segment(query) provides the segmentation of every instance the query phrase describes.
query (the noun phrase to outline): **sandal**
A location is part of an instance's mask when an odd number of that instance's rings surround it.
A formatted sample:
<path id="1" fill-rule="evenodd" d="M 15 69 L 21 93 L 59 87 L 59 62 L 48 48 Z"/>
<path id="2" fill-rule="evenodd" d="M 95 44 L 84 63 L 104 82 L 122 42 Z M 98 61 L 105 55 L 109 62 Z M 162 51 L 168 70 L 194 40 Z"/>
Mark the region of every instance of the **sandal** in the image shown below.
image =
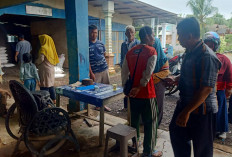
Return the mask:
<path id="1" fill-rule="evenodd" d="M 143 142 L 142 141 L 138 141 L 138 148 L 142 146 L 143 144 Z M 133 143 L 132 147 L 135 148 L 136 148 L 135 143 Z"/>
<path id="2" fill-rule="evenodd" d="M 154 152 L 153 150 L 151 157 L 162 157 L 163 154 L 162 151 L 159 151 L 155 150 Z"/>
<path id="3" fill-rule="evenodd" d="M 153 153 L 148 155 L 143 153 L 141 157 L 162 157 L 163 154 L 162 151 L 158 151 L 156 150 L 152 152 Z"/>
<path id="4" fill-rule="evenodd" d="M 104 110 L 108 112 L 111 112 L 111 109 L 108 107 L 104 106 Z M 95 110 L 100 111 L 100 107 L 95 107 Z"/>

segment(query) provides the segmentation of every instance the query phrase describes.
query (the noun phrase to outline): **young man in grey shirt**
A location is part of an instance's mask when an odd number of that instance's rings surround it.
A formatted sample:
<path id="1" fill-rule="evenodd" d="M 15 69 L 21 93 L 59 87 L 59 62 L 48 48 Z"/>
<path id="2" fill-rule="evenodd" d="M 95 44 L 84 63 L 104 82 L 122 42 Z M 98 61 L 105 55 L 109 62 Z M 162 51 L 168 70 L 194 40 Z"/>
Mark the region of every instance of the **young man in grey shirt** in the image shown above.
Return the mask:
<path id="1" fill-rule="evenodd" d="M 16 48 L 15 61 L 19 63 L 20 66 L 23 62 L 23 59 L 22 58 L 23 54 L 28 53 L 30 53 L 32 49 L 30 42 L 28 42 L 28 41 L 24 39 L 24 35 L 22 34 L 20 34 L 19 37 L 19 41 L 16 46 Z"/>

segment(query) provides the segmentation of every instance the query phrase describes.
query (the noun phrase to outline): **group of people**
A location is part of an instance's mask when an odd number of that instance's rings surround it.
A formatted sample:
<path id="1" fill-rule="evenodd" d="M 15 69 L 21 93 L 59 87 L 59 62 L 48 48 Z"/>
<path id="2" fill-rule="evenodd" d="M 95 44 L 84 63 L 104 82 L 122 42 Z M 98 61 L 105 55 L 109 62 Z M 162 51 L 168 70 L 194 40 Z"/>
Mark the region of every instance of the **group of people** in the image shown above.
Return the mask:
<path id="1" fill-rule="evenodd" d="M 19 38 L 20 41 L 17 43 L 16 48 L 15 61 L 19 63 L 20 69 L 20 79 L 26 88 L 31 91 L 35 91 L 36 87 L 36 81 L 41 90 L 45 90 L 49 92 L 50 96 L 54 103 L 56 103 L 56 97 L 54 88 L 55 76 L 55 72 L 54 67 L 59 61 L 57 53 L 53 39 L 49 36 L 45 34 L 37 36 L 39 40 L 38 42 L 40 49 L 39 47 L 38 57 L 35 62 L 35 64 L 32 63 L 32 55 L 30 54 L 31 50 L 32 50 L 31 45 L 28 41 L 25 40 L 23 35 L 20 35 Z M 38 71 L 37 73 L 37 69 L 38 67 Z"/>
<path id="2" fill-rule="evenodd" d="M 38 36 L 38 42 L 39 46 L 38 57 L 34 65 L 32 62 L 32 56 L 30 53 L 32 49 L 31 43 L 24 39 L 24 35 L 20 33 L 19 37 L 19 41 L 16 46 L 15 60 L 20 68 L 20 79 L 21 81 L 27 89 L 31 91 L 35 91 L 36 87 L 36 82 L 40 88 L 40 90 L 47 90 L 50 94 L 50 96 L 54 103 L 56 103 L 56 98 L 54 86 L 55 78 L 55 72 L 54 67 L 59 61 L 55 46 L 53 39 L 49 36 L 45 34 L 41 35 Z M 9 92 L 5 90 L 0 90 L 1 101 L 0 114 L 1 116 L 5 116 L 7 112 L 6 105 L 6 100 L 7 96 L 11 96 Z M 38 72 L 37 70 L 38 67 Z"/>
<path id="3" fill-rule="evenodd" d="M 165 85 L 178 84 L 180 94 L 169 128 L 172 147 L 176 157 L 191 157 L 191 140 L 193 145 L 194 157 L 213 157 L 213 141 L 217 132 L 220 137 L 225 137 L 225 133 L 228 132 L 228 108 L 226 99 L 230 97 L 232 92 L 232 66 L 230 60 L 224 55 L 217 53 L 220 43 L 220 39 L 217 33 L 213 32 L 207 32 L 201 40 L 200 37 L 200 27 L 198 21 L 193 17 L 181 20 L 177 26 L 178 39 L 181 45 L 186 48 L 185 55 L 181 68 L 181 75 L 174 77 L 169 77 L 169 69 L 168 60 L 162 48 L 159 38 L 155 38 L 154 32 L 151 27 L 147 26 L 142 27 L 139 32 L 140 41 L 135 38 L 135 28 L 132 26 L 126 26 L 126 39 L 121 46 L 121 72 L 122 86 L 125 88 L 128 78 L 133 80 L 132 87 L 124 99 L 124 108 L 127 108 L 127 103 L 129 98 L 131 113 L 131 126 L 137 129 L 137 137 L 140 145 L 142 143 L 139 139 L 140 135 L 139 130 L 141 116 L 144 127 L 143 157 L 153 157 L 162 156 L 162 152 L 155 150 L 157 134 L 157 129 L 162 120 Z M 34 91 L 36 87 L 36 81 L 40 89 L 49 91 L 51 98 L 55 104 L 54 77 L 54 67 L 59 61 L 54 43 L 51 37 L 45 34 L 39 36 L 40 49 L 38 57 L 34 65 L 32 62 L 32 57 L 30 53 L 32 49 L 30 43 L 24 39 L 23 35 L 18 36 L 20 41 L 16 47 L 15 61 L 18 61 L 20 65 L 20 79 L 28 90 Z M 90 25 L 89 28 L 89 74 L 91 79 L 98 83 L 110 84 L 109 77 L 108 66 L 106 60 L 106 50 L 103 43 L 97 39 L 98 35 L 98 30 L 96 25 Z M 10 93 L 4 90 L 0 90 L 1 100 L 3 95 L 10 96 Z M 6 107 L 5 110 L 1 111 L 0 114 L 6 114 Z M 136 145 L 135 138 L 132 145 Z M 109 111 L 111 109 L 105 108 Z"/>
<path id="4" fill-rule="evenodd" d="M 127 105 L 127 97 L 130 101 L 131 111 L 131 126 L 137 129 L 138 141 L 139 139 L 139 120 L 141 116 L 144 126 L 143 157 L 148 157 L 162 156 L 162 152 L 155 150 L 157 130 L 162 118 L 165 83 L 169 85 L 178 84 L 180 95 L 169 127 L 170 133 L 170 138 L 175 157 L 191 157 L 191 142 L 192 140 L 194 156 L 199 157 L 213 157 L 213 142 L 216 134 L 221 138 L 225 138 L 225 133 L 228 132 L 228 113 L 227 98 L 231 97 L 232 89 L 232 66 L 230 60 L 224 55 L 217 53 L 220 43 L 220 39 L 217 33 L 213 32 L 207 32 L 201 40 L 200 37 L 200 27 L 198 21 L 193 17 L 182 20 L 177 26 L 178 40 L 183 47 L 186 48 L 185 55 L 181 68 L 181 75 L 174 77 L 170 77 L 169 75 L 167 58 L 162 50 L 160 42 L 158 38 L 154 38 L 154 32 L 150 27 L 146 26 L 142 27 L 139 32 L 140 42 L 134 38 L 135 32 L 133 25 L 126 28 L 126 41 L 122 44 L 121 55 L 121 69 L 122 86 L 125 88 L 128 78 L 133 78 L 133 87 L 125 98 L 124 105 L 125 109 Z"/>

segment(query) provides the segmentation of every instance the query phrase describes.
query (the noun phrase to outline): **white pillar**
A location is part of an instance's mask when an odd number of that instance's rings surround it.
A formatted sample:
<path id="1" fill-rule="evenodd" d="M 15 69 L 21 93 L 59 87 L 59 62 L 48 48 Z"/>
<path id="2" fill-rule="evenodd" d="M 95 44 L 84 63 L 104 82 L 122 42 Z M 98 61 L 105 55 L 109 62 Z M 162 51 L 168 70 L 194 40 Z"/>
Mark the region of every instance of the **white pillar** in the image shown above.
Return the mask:
<path id="1" fill-rule="evenodd" d="M 107 53 L 112 53 L 112 17 L 114 16 L 112 16 L 114 12 L 114 2 L 112 1 L 105 1 L 103 4 L 102 10 L 103 10 L 105 21 L 105 45 Z"/>
<path id="2" fill-rule="evenodd" d="M 157 22 L 156 31 L 156 36 L 158 39 L 159 29 L 159 18 L 157 18 Z"/>
<path id="3" fill-rule="evenodd" d="M 176 45 L 177 32 L 176 25 L 173 24 L 172 27 L 172 46 L 175 47 Z"/>
<path id="4" fill-rule="evenodd" d="M 103 3 L 102 10 L 104 14 L 105 24 L 105 42 L 106 54 L 106 58 L 109 68 L 109 72 L 115 72 L 113 66 L 113 60 L 114 56 L 112 52 L 112 19 L 114 11 L 114 2 L 112 1 L 106 1 Z"/>
<path id="5" fill-rule="evenodd" d="M 162 47 L 165 48 L 166 44 L 166 23 L 162 23 L 161 26 L 162 24 Z"/>
<path id="6" fill-rule="evenodd" d="M 151 18 L 151 27 L 154 32 L 155 30 L 154 31 L 155 28 L 155 18 Z"/>

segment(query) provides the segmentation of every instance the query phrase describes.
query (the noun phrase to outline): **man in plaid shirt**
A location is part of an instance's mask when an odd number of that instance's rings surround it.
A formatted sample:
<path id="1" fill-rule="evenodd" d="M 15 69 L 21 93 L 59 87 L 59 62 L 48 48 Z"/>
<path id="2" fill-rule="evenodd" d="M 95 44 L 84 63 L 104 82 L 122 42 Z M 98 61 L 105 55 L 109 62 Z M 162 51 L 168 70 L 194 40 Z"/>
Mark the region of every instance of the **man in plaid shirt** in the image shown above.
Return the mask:
<path id="1" fill-rule="evenodd" d="M 216 114 L 218 110 L 217 106 L 216 89 L 215 87 L 217 78 L 217 74 L 220 68 L 221 64 L 214 52 L 200 40 L 200 29 L 199 24 L 195 18 L 191 17 L 183 20 L 177 25 L 178 39 L 181 45 L 186 48 L 186 54 L 182 64 L 180 76 L 175 79 L 175 81 L 179 81 L 180 98 L 177 103 L 177 104 L 171 123 L 169 127 L 170 131 L 170 136 L 173 149 L 175 157 L 191 157 L 191 139 L 193 144 L 194 154 L 195 157 L 213 157 L 213 141 L 215 133 L 216 119 Z"/>

